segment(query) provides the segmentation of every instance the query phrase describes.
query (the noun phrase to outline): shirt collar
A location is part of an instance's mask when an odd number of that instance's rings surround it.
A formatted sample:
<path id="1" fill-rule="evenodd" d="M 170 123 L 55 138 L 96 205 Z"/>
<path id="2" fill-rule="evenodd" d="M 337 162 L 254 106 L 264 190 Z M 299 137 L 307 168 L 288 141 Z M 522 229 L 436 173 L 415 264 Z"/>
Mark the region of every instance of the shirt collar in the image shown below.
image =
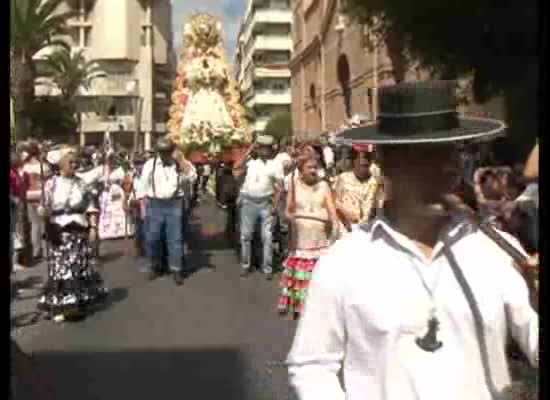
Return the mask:
<path id="1" fill-rule="evenodd" d="M 371 234 L 372 241 L 389 239 L 401 248 L 423 261 L 433 261 L 439 256 L 445 243 L 449 246 L 457 242 L 465 236 L 474 232 L 476 228 L 462 217 L 453 217 L 447 226 L 442 229 L 438 241 L 434 247 L 431 260 L 426 260 L 426 257 L 422 254 L 418 248 L 409 238 L 393 228 L 387 219 L 382 217 L 376 217 L 368 223 L 361 226 L 362 230 Z"/>

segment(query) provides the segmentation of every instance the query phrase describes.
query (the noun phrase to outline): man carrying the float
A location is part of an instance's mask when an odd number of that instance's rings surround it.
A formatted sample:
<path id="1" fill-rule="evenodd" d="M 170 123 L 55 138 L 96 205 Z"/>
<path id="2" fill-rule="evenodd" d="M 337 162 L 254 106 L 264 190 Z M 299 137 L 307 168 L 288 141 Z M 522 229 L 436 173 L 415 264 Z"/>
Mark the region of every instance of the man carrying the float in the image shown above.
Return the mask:
<path id="1" fill-rule="evenodd" d="M 161 239 L 164 232 L 169 263 L 168 267 L 174 278 L 175 283 L 179 286 L 183 284 L 184 277 L 185 261 L 183 250 L 183 222 L 186 214 L 183 206 L 184 196 L 184 187 L 185 183 L 196 179 L 196 174 L 188 161 L 177 159 L 175 155 L 176 149 L 172 142 L 165 138 L 160 138 L 156 145 L 158 156 L 148 160 L 143 167 L 140 179 L 139 191 L 136 195 L 138 199 L 146 197 L 146 220 L 145 231 L 147 255 L 152 261 L 148 273 L 148 279 L 155 279 L 161 271 L 162 244 Z"/>
<path id="2" fill-rule="evenodd" d="M 511 383 L 506 354 L 508 334 L 514 339 L 533 366 L 538 366 L 539 318 L 530 301 L 528 286 L 511 256 L 514 251 L 502 249 L 485 229 L 460 215 L 453 216 L 446 210 L 453 209 L 449 196 L 462 172 L 456 143 L 472 139 L 493 137 L 504 129 L 504 124 L 496 120 L 460 118 L 455 111 L 454 82 L 436 81 L 400 84 L 380 90 L 380 122 L 374 126 L 354 128 L 342 134 L 345 141 L 379 144 L 383 154 L 385 178 L 389 181 L 384 218 L 375 218 L 335 244 L 326 256 L 321 258 L 311 280 L 303 316 L 299 323 L 288 359 L 290 380 L 300 400 L 462 400 L 466 399 L 495 400 Z M 492 230 L 515 250 L 522 251 L 510 236 Z M 346 391 L 340 385 L 338 374 L 342 367 Z"/>
<path id="3" fill-rule="evenodd" d="M 240 209 L 241 258 L 242 268 L 242 276 L 247 277 L 251 271 L 251 256 L 252 252 L 251 245 L 257 221 L 260 220 L 263 249 L 263 261 L 262 270 L 268 280 L 273 278 L 272 261 L 273 257 L 272 240 L 274 216 L 277 211 L 281 185 L 284 177 L 283 169 L 277 161 L 270 159 L 274 140 L 271 136 L 258 136 L 257 145 L 250 148 L 241 159 L 234 164 L 234 176 L 246 175 L 239 197 Z M 258 158 L 254 160 L 250 159 L 250 155 L 255 146 Z"/>

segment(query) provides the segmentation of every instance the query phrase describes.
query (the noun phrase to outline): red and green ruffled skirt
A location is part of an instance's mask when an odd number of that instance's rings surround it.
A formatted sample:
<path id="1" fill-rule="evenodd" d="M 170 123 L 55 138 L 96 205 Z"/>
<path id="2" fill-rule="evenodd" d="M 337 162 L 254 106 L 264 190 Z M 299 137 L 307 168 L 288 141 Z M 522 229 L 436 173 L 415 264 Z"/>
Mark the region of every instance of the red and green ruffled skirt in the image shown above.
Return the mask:
<path id="1" fill-rule="evenodd" d="M 281 290 L 277 307 L 280 314 L 289 316 L 295 319 L 302 313 L 306 299 L 308 286 L 311 279 L 312 273 L 315 266 L 319 258 L 305 258 L 292 256 L 285 259 L 284 268 L 280 282 L 280 286 Z"/>

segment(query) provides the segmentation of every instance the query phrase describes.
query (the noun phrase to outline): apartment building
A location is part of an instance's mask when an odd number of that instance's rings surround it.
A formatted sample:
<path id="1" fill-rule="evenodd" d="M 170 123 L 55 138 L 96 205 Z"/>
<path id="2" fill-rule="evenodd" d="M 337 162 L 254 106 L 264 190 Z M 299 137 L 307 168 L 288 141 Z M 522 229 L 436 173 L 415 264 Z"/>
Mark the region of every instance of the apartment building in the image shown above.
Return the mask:
<path id="1" fill-rule="evenodd" d="M 291 99 L 290 80 L 291 75 L 289 66 L 292 50 L 291 28 L 292 22 L 292 13 L 289 0 L 249 0 L 248 5 L 239 32 L 236 53 L 233 65 L 234 76 L 243 98 L 243 102 L 248 108 L 253 109 L 257 118 L 253 127 L 256 134 L 263 131 L 271 115 L 290 110 Z"/>
<path id="2" fill-rule="evenodd" d="M 134 139 L 137 135 L 139 148 L 149 149 L 156 136 L 164 135 L 170 99 L 170 88 L 158 83 L 172 78 L 175 67 L 172 40 L 172 7 L 171 0 L 66 0 L 60 7 L 60 11 L 74 11 L 78 14 L 69 21 L 70 33 L 66 39 L 74 50 L 83 50 L 87 59 L 95 60 L 105 73 L 106 77 L 94 80 L 91 89 L 87 92 L 82 91 L 76 101 L 82 117 L 80 144 L 101 144 L 105 130 L 116 128 L 112 135 L 114 142 L 128 149 L 135 147 Z M 59 93 L 56 87 L 46 80 L 38 80 L 36 86 L 36 94 L 51 96 Z M 108 107 L 115 114 L 114 121 L 107 121 L 99 115 L 102 107 Z M 40 69 L 40 60 L 46 54 L 42 52 L 36 56 Z"/>
<path id="3" fill-rule="evenodd" d="M 327 131 L 335 131 L 356 114 L 368 115 L 371 119 L 376 117 L 376 89 L 392 82 L 393 77 L 391 61 L 388 56 L 384 43 L 375 43 L 367 28 L 351 22 L 342 12 L 342 0 L 294 0 L 292 4 L 293 23 L 292 28 L 293 54 L 290 64 L 292 101 L 291 108 L 294 132 L 300 136 L 313 137 Z M 424 73 L 416 68 L 412 68 L 407 79 L 422 79 Z"/>

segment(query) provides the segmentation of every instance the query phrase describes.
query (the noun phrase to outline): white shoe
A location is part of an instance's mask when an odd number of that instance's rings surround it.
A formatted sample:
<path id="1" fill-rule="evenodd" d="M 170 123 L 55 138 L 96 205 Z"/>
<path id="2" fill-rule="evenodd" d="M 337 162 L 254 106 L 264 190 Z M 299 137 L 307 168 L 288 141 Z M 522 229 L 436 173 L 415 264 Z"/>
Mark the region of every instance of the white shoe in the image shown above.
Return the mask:
<path id="1" fill-rule="evenodd" d="M 19 264 L 14 264 L 13 269 L 15 271 L 22 271 L 26 269 L 21 265 Z"/>

